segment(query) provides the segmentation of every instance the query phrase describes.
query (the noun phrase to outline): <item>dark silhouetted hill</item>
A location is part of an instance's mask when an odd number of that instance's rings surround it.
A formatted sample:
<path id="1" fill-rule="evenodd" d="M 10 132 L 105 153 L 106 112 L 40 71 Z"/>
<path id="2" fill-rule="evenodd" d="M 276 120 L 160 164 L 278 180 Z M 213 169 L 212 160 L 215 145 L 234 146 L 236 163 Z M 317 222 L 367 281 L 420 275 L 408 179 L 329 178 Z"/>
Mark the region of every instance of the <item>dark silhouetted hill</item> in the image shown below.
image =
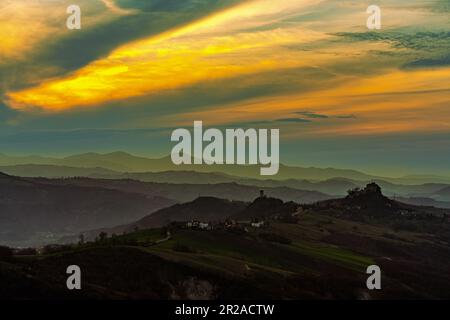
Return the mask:
<path id="1" fill-rule="evenodd" d="M 136 226 L 149 228 L 164 226 L 171 222 L 178 221 L 188 221 L 194 219 L 202 221 L 221 221 L 241 211 L 246 207 L 246 203 L 238 201 L 233 201 L 211 197 L 201 197 L 194 200 L 194 201 L 182 204 L 178 204 L 168 208 L 162 209 L 155 213 L 138 221 Z"/>
<path id="2" fill-rule="evenodd" d="M 284 202 L 279 199 L 268 197 L 259 197 L 251 203 L 242 211 L 232 216 L 232 218 L 239 220 L 248 220 L 256 218 L 265 218 L 273 216 L 281 216 L 292 215 L 297 209 L 299 205 L 293 202 Z"/>
<path id="3" fill-rule="evenodd" d="M 0 243 L 22 245 L 51 242 L 56 240 L 61 234 L 74 233 L 84 230 L 117 225 L 137 220 L 155 210 L 171 205 L 175 201 L 162 197 L 145 195 L 97 187 L 87 187 L 72 185 L 53 185 L 30 179 L 26 179 L 0 174 Z"/>
<path id="4" fill-rule="evenodd" d="M 440 217 L 446 214 L 448 210 L 426 206 L 419 206 L 405 203 L 390 199 L 383 194 L 379 185 L 375 183 L 370 183 L 364 189 L 357 188 L 349 191 L 349 195 L 344 198 L 319 202 L 309 207 L 318 212 L 323 212 L 345 218 L 360 219 L 372 218 L 377 219 L 385 219 L 393 221 L 397 219 L 408 219 Z"/>

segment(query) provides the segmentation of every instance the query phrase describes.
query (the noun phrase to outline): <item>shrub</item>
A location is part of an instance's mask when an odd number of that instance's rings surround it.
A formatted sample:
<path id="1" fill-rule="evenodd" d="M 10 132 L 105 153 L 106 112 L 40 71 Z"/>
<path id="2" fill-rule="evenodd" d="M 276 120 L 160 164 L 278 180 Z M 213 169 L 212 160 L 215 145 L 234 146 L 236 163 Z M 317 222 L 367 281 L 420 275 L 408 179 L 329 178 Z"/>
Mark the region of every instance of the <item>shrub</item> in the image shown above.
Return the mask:
<path id="1" fill-rule="evenodd" d="M 196 251 L 190 247 L 181 243 L 177 242 L 173 245 L 172 249 L 175 250 L 173 251 L 188 253 L 195 253 Z"/>
<path id="2" fill-rule="evenodd" d="M 15 250 L 15 255 L 19 255 L 17 256 L 24 255 L 35 255 L 37 254 L 37 250 L 34 248 L 22 248 L 24 249 L 19 249 Z"/>
<path id="3" fill-rule="evenodd" d="M 0 246 L 0 260 L 8 260 L 12 258 L 13 254 L 13 250 L 11 248 L 4 246 Z"/>
<path id="4" fill-rule="evenodd" d="M 401 231 L 399 230 L 414 232 L 419 232 L 421 231 L 421 227 L 419 223 L 415 221 L 408 221 L 404 220 L 406 221 L 397 221 L 391 224 L 392 229 L 395 231 Z"/>
<path id="5" fill-rule="evenodd" d="M 279 243 L 284 244 L 291 244 L 292 242 L 292 240 L 285 237 L 281 235 L 274 233 L 260 233 L 259 236 L 262 239 L 267 241 Z"/>

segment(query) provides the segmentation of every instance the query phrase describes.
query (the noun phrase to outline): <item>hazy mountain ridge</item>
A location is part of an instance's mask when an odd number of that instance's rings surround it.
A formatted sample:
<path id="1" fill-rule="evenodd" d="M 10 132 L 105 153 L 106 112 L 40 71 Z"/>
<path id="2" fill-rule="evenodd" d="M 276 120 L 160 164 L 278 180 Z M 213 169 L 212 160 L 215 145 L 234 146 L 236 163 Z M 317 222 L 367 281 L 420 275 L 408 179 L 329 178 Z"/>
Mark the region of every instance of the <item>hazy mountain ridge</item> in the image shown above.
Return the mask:
<path id="1" fill-rule="evenodd" d="M 186 184 L 164 183 L 145 182 L 137 180 L 127 179 L 100 179 L 79 177 L 77 178 L 56 179 L 38 178 L 31 178 L 30 181 L 40 181 L 44 183 L 58 185 L 70 185 L 96 187 L 104 188 L 142 194 L 152 196 L 159 196 L 183 202 L 191 201 L 201 196 L 223 198 L 240 201 L 250 201 L 259 195 L 261 188 L 249 185 L 243 185 L 236 183 L 198 184 Z M 286 201 L 296 201 L 300 203 L 310 203 L 322 200 L 333 198 L 333 196 L 314 191 L 296 189 L 285 187 L 276 187 L 274 188 L 264 188 L 266 194 L 273 197 L 277 197 Z M 29 178 L 22 178 L 27 181 Z"/>
<path id="2" fill-rule="evenodd" d="M 373 181 L 379 184 L 383 189 L 384 193 L 391 197 L 401 197 L 406 201 L 411 198 L 411 203 L 417 203 L 421 197 L 425 203 L 430 203 L 436 200 L 435 204 L 447 207 L 450 197 L 445 195 L 445 190 L 440 195 L 440 190 L 450 186 L 448 184 L 434 183 L 429 183 L 417 185 L 409 185 L 395 184 L 387 181 L 376 179 L 368 181 L 360 181 L 343 178 L 336 178 L 320 181 L 315 181 L 292 179 L 283 180 L 243 178 L 215 172 L 178 171 L 145 172 L 127 173 L 123 173 L 97 167 L 96 168 L 65 167 L 53 165 L 17 165 L 15 166 L 1 166 L 0 170 L 11 175 L 26 177 L 40 177 L 55 178 L 78 177 L 85 177 L 105 179 L 131 179 L 146 182 L 178 184 L 211 184 L 236 183 L 241 185 L 254 186 L 261 188 L 279 188 L 279 187 L 320 192 L 332 196 L 341 196 L 346 195 L 348 190 L 358 187 L 363 187 L 369 182 Z"/>
<path id="3" fill-rule="evenodd" d="M 80 231 L 111 227 L 132 222 L 162 208 L 167 207 L 177 202 L 186 202 L 194 200 L 200 196 L 218 197 L 244 201 L 250 201 L 259 195 L 260 188 L 251 186 L 240 185 L 233 183 L 208 185 L 194 184 L 172 184 L 150 183 L 126 179 L 117 180 L 105 179 L 79 178 L 54 179 L 44 178 L 20 178 L 0 173 L 0 219 L 2 226 L 0 237 L 0 243 L 22 245 L 51 242 L 65 234 L 75 234 Z M 285 188 L 266 188 L 266 193 L 288 200 L 294 200 L 304 203 L 308 203 L 331 198 L 331 196 L 317 192 Z"/>
<path id="4" fill-rule="evenodd" d="M 450 186 L 448 186 L 444 188 L 439 190 L 433 194 L 439 199 L 437 200 L 446 201 L 450 201 Z"/>
<path id="5" fill-rule="evenodd" d="M 0 173 L 0 223 L 2 227 L 0 234 L 0 242 L 4 244 L 26 245 L 52 242 L 64 234 L 72 234 L 83 230 L 115 225 L 135 220 L 148 214 L 153 211 L 173 204 L 175 201 L 159 196 L 150 196 L 105 188 L 85 186 L 48 184 L 44 181 L 14 177 Z"/>
<path id="6" fill-rule="evenodd" d="M 169 156 L 158 159 L 153 159 L 135 156 L 124 152 L 113 152 L 105 154 L 93 153 L 88 153 L 61 158 L 55 158 L 34 156 L 16 157 L 8 156 L 0 154 L 0 165 L 5 166 L 29 164 L 39 164 L 93 168 L 99 167 L 114 171 L 135 173 L 140 172 L 181 171 L 218 172 L 243 178 L 261 179 L 259 171 L 260 166 L 241 166 L 219 165 L 210 166 L 206 165 L 188 166 L 187 165 L 177 166 L 172 163 Z M 393 183 L 416 184 L 435 182 L 444 183 L 442 182 L 450 183 L 450 177 L 441 177 L 425 175 L 416 175 L 397 178 L 383 177 L 379 177 L 354 170 L 329 168 L 299 167 L 288 166 L 281 164 L 279 173 L 273 178 L 277 180 L 295 179 L 304 180 L 325 180 L 338 177 L 355 180 L 364 181 L 368 181 L 376 179 L 387 181 Z"/>

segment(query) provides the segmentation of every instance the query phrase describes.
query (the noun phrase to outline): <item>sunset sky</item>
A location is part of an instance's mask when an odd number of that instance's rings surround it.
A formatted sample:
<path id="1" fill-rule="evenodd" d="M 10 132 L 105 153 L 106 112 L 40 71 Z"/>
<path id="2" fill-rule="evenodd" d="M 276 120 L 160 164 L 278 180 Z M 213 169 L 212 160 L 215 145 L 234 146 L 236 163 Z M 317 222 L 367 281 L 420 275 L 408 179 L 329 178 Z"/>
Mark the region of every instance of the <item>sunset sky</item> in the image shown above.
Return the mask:
<path id="1" fill-rule="evenodd" d="M 0 153 L 19 155 L 37 154 L 61 156 L 83 152 L 126 151 L 135 154 L 156 157 L 167 155 L 171 150 L 170 134 L 174 127 L 192 127 L 193 120 L 202 120 L 206 126 L 225 128 L 245 127 L 281 128 L 281 162 L 305 166 L 351 168 L 392 176 L 424 173 L 450 175 L 450 2 L 446 0 L 197 0 L 0 0 Z M 382 9 L 382 30 L 371 31 L 366 28 L 366 8 L 374 3 Z M 82 30 L 66 29 L 66 7 L 76 3 L 82 8 Z"/>

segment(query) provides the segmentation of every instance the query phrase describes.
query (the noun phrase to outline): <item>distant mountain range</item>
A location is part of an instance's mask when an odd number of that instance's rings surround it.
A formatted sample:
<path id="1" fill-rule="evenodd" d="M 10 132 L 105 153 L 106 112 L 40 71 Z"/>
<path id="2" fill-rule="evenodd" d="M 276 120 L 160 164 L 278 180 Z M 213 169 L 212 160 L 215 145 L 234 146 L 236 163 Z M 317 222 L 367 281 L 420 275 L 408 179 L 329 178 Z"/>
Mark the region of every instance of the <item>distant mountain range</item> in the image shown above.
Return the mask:
<path id="1" fill-rule="evenodd" d="M 52 179 L 42 178 L 26 178 L 46 184 L 61 185 L 70 185 L 86 187 L 106 188 L 125 192 L 134 193 L 150 196 L 158 196 L 173 199 L 179 202 L 186 202 L 191 201 L 199 197 L 216 197 L 239 201 L 251 201 L 257 197 L 261 191 L 259 187 L 248 185 L 242 185 L 235 183 L 201 184 L 177 184 L 146 182 L 129 179 L 110 179 L 88 178 L 79 177 L 79 178 Z M 311 203 L 322 200 L 333 198 L 333 196 L 315 191 L 302 190 L 285 187 L 264 188 L 264 191 L 268 196 L 277 197 L 285 201 L 295 201 L 301 203 Z"/>
<path id="2" fill-rule="evenodd" d="M 224 184 L 235 183 L 242 185 L 263 188 L 286 188 L 319 192 L 334 197 L 346 195 L 348 190 L 358 187 L 362 187 L 368 183 L 373 181 L 380 185 L 386 194 L 392 197 L 400 197 L 407 201 L 411 198 L 411 203 L 418 203 L 422 200 L 424 205 L 430 204 L 434 201 L 434 206 L 450 207 L 450 195 L 446 188 L 450 188 L 450 184 L 436 183 L 428 183 L 415 185 L 405 184 L 395 184 L 384 180 L 376 179 L 362 181 L 343 178 L 335 178 L 319 181 L 313 181 L 302 179 L 290 179 L 282 180 L 245 178 L 214 172 L 181 171 L 141 172 L 124 173 L 98 167 L 90 168 L 72 167 L 53 165 L 40 165 L 30 164 L 28 165 L 0 166 L 0 171 L 14 176 L 29 177 L 63 178 L 70 177 L 87 177 L 99 179 L 131 179 L 146 182 L 193 185 L 198 184 Z M 291 199 L 292 195 L 288 192 L 287 196 L 279 195 L 284 200 Z M 187 201 L 194 198 L 190 196 L 180 200 Z M 188 194 L 192 194 L 196 190 L 194 186 Z M 251 200 L 246 197 L 239 200 Z M 201 192 L 193 196 L 203 195 Z M 220 193 L 213 195 L 220 197 Z"/>
<path id="3" fill-rule="evenodd" d="M 54 165 L 66 167 L 87 168 L 101 168 L 113 171 L 133 173 L 146 172 L 177 171 L 217 172 L 233 176 L 244 178 L 261 179 L 259 172 L 259 166 L 241 166 L 219 165 L 210 166 L 206 165 L 188 166 L 185 165 L 177 166 L 172 163 L 169 157 L 165 157 L 158 159 L 152 159 L 136 156 L 123 152 L 115 152 L 106 154 L 92 153 L 88 153 L 61 158 L 57 158 L 34 156 L 23 156 L 17 157 L 0 154 L 0 166 L 4 166 L 27 165 L 31 164 L 38 165 Z M 450 183 L 450 177 L 445 177 L 425 175 L 418 175 L 395 178 L 387 177 L 379 177 L 367 174 L 354 170 L 327 168 L 319 168 L 309 167 L 309 168 L 280 165 L 280 172 L 273 178 L 277 180 L 283 180 L 292 179 L 317 181 L 335 178 L 342 178 L 360 181 L 382 180 L 387 182 L 401 184 L 445 183 Z"/>

